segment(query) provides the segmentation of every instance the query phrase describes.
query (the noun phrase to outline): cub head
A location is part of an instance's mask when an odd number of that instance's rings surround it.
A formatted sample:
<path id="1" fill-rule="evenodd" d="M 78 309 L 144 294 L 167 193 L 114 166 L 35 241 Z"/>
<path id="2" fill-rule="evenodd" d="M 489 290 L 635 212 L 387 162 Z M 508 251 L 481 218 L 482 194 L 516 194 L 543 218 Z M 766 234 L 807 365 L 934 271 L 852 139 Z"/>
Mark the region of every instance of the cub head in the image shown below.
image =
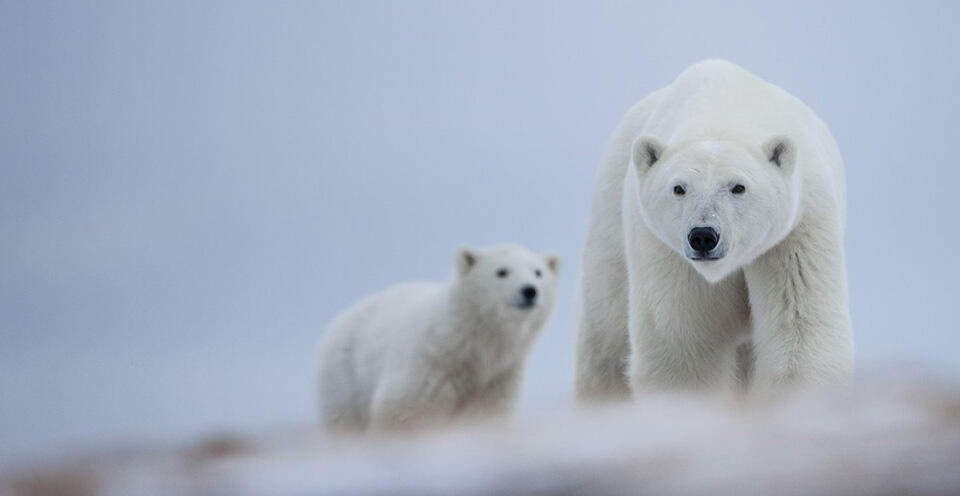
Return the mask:
<path id="1" fill-rule="evenodd" d="M 457 283 L 460 289 L 470 299 L 471 304 L 484 311 L 512 318 L 525 319 L 532 316 L 543 318 L 549 314 L 553 304 L 560 261 L 556 255 L 539 255 L 517 245 L 504 244 L 481 250 L 461 248 L 456 255 L 457 269 Z"/>
<path id="2" fill-rule="evenodd" d="M 715 283 L 741 267 L 750 263 L 785 237 L 794 224 L 799 204 L 799 180 L 795 172 L 796 150 L 789 138 L 778 136 L 758 145 L 725 140 L 696 141 L 667 146 L 650 137 L 640 137 L 633 144 L 631 165 L 636 172 L 641 217 L 655 236 L 683 257 L 709 282 Z"/>

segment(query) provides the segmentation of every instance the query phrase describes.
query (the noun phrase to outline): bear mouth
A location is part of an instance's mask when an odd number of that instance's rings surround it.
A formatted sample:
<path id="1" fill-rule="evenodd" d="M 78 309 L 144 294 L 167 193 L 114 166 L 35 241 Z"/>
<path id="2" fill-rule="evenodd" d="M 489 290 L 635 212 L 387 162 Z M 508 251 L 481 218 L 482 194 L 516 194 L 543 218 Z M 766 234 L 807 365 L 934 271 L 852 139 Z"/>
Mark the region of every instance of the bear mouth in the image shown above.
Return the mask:
<path id="1" fill-rule="evenodd" d="M 536 301 L 520 301 L 513 304 L 513 306 L 519 309 L 524 310 L 528 310 L 533 309 L 536 305 Z"/>
<path id="2" fill-rule="evenodd" d="M 702 262 L 706 263 L 720 260 L 724 258 L 728 252 L 728 248 L 725 244 L 721 243 L 710 251 L 695 251 L 687 247 L 684 254 L 688 260 L 695 262 Z"/>
<path id="3" fill-rule="evenodd" d="M 716 261 L 722 259 L 724 255 L 689 255 L 688 258 L 693 261 L 706 262 Z"/>

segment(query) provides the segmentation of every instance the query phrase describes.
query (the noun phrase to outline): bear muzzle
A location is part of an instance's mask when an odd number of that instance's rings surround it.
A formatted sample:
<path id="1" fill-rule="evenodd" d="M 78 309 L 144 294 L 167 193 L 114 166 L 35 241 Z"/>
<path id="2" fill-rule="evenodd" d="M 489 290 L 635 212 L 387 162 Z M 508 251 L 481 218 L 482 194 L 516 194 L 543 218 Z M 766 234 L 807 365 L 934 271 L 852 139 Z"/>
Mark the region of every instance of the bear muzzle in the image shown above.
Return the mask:
<path id="1" fill-rule="evenodd" d="M 686 256 L 691 260 L 698 261 L 707 261 L 718 260 L 724 257 L 726 253 L 724 246 L 720 242 L 720 234 L 715 228 L 708 226 L 699 226 L 690 230 L 687 236 Z"/>

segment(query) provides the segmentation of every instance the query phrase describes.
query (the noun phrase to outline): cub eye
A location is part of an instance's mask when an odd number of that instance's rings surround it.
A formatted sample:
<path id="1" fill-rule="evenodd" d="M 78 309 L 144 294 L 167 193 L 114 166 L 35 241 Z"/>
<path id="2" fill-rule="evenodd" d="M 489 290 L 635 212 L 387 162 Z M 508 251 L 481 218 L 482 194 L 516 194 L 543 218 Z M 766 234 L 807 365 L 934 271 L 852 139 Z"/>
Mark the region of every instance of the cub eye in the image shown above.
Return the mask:
<path id="1" fill-rule="evenodd" d="M 496 273 L 497 277 L 504 278 L 508 276 L 509 272 L 506 268 L 500 268 Z"/>
<path id="2" fill-rule="evenodd" d="M 739 195 L 744 193 L 745 191 L 745 186 L 741 184 L 737 184 L 731 189 L 731 193 Z"/>
<path id="3" fill-rule="evenodd" d="M 542 274 L 540 269 L 536 269 L 535 272 L 535 276 L 539 278 L 540 278 Z"/>
<path id="4" fill-rule="evenodd" d="M 685 190 L 683 186 L 677 185 L 673 187 L 673 190 L 674 194 L 678 196 L 682 196 L 685 194 Z"/>

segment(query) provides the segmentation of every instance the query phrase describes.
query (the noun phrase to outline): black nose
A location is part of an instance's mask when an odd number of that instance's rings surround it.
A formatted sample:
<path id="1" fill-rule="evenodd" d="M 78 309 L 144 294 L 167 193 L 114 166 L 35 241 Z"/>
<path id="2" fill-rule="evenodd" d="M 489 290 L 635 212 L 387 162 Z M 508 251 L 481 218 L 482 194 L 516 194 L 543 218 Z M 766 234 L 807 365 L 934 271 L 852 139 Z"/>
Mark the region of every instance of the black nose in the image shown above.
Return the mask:
<path id="1" fill-rule="evenodd" d="M 719 240 L 719 236 L 715 229 L 711 227 L 698 227 L 691 230 L 688 235 L 688 242 L 691 248 L 697 252 L 708 252 L 716 247 Z"/>
<path id="2" fill-rule="evenodd" d="M 537 289 L 531 285 L 527 285 L 521 288 L 521 293 L 525 301 L 530 302 L 534 301 L 537 295 Z"/>

